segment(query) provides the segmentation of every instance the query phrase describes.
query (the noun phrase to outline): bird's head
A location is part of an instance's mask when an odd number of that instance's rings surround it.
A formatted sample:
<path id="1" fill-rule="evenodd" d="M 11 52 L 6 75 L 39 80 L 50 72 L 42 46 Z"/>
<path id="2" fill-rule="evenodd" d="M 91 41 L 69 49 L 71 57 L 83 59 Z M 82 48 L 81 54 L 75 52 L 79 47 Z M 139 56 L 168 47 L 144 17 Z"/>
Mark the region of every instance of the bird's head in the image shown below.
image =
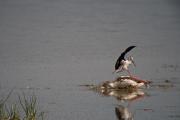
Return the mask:
<path id="1" fill-rule="evenodd" d="M 127 59 L 132 62 L 132 63 L 136 68 L 136 65 L 134 61 L 134 58 L 131 56 Z"/>

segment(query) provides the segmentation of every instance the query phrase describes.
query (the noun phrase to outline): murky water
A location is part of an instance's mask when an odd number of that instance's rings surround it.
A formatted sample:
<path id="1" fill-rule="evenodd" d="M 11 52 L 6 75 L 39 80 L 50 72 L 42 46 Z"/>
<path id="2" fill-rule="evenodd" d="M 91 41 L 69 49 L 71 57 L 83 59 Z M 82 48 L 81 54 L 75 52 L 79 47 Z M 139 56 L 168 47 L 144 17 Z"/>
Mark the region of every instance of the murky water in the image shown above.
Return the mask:
<path id="1" fill-rule="evenodd" d="M 177 0 L 86 0 L 17 0 L 13 1 L 9 0 L 1 0 L 0 3 L 0 84 L 1 97 L 5 95 L 12 89 L 14 89 L 14 93 L 9 101 L 14 101 L 18 98 L 15 95 L 23 91 L 30 95 L 33 91 L 38 97 L 40 108 L 47 112 L 47 119 L 52 120 L 106 120 L 110 119 L 115 120 L 117 119 L 115 108 L 122 106 L 128 110 L 132 115 L 135 120 L 143 119 L 150 120 L 176 120 L 180 119 L 180 73 L 180 56 L 178 52 L 180 41 L 180 8 L 179 10 L 180 2 Z M 153 81 L 154 85 L 148 89 L 142 90 L 148 95 L 134 101 L 122 101 L 118 100 L 114 97 L 107 97 L 78 86 L 82 84 L 97 84 L 106 80 L 113 80 L 116 76 L 112 74 L 115 61 L 121 52 L 130 45 L 135 45 L 139 46 L 131 52 L 137 64 L 136 68 L 131 67 L 131 72 L 139 77 Z M 165 86 L 167 79 L 171 85 L 169 87 Z"/>

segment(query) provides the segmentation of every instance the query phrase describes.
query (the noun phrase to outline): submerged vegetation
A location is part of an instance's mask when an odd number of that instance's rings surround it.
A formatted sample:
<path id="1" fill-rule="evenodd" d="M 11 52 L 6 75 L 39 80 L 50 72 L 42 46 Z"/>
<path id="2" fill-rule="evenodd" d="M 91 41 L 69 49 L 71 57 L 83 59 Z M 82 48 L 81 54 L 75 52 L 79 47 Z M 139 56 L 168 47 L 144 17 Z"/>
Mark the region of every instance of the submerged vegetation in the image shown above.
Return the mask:
<path id="1" fill-rule="evenodd" d="M 7 105 L 7 103 L 6 103 L 11 94 L 11 91 L 5 99 L 0 99 L 0 120 L 44 120 L 44 112 L 38 111 L 37 106 L 37 97 L 35 95 L 29 96 L 31 97 L 26 97 L 24 93 L 23 96 L 19 96 L 18 102 L 17 103 L 19 104 L 14 103 L 11 105 Z"/>

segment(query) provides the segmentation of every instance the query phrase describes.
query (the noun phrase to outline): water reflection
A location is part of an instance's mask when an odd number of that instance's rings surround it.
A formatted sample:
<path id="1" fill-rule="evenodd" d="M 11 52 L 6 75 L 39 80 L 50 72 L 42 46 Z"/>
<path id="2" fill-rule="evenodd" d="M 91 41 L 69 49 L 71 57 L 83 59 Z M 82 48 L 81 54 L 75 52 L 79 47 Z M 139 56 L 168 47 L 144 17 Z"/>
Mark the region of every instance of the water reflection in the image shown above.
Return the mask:
<path id="1" fill-rule="evenodd" d="M 132 113 L 129 108 L 130 108 L 132 101 L 140 100 L 141 99 L 146 95 L 143 91 L 143 90 L 138 89 L 136 90 L 131 91 L 125 90 L 110 90 L 107 92 L 108 91 L 104 92 L 106 91 L 103 92 L 101 91 L 102 94 L 108 96 L 112 96 L 116 98 L 118 100 L 122 102 L 122 101 L 124 102 L 128 102 L 128 105 L 127 106 L 123 105 L 117 105 L 115 108 L 115 114 L 118 120 L 133 120 L 134 114 L 132 114 Z"/>
<path id="2" fill-rule="evenodd" d="M 83 85 L 89 88 L 89 90 L 91 90 L 97 93 L 102 96 L 113 97 L 117 100 L 120 101 L 120 104 L 116 106 L 115 107 L 115 111 L 114 111 L 116 116 L 118 120 L 133 120 L 134 115 L 130 110 L 130 106 L 131 106 L 133 101 L 141 100 L 143 98 L 147 95 L 143 90 L 144 89 L 112 89 L 108 87 L 104 87 L 103 85 L 105 84 L 101 84 L 96 86 L 94 85 Z M 125 104 L 122 103 L 126 102 L 128 103 L 127 107 Z"/>
<path id="3" fill-rule="evenodd" d="M 122 89 L 117 90 L 113 89 L 99 89 L 95 91 L 104 96 L 111 96 L 117 99 L 118 101 L 123 102 L 128 102 L 128 105 L 127 106 L 123 105 L 117 105 L 115 108 L 115 113 L 118 120 L 133 120 L 133 116 L 134 116 L 129 109 L 131 105 L 132 101 L 140 100 L 141 99 L 145 96 L 146 96 L 145 92 L 141 89 L 132 90 Z"/>
<path id="4" fill-rule="evenodd" d="M 149 84 L 142 86 L 144 87 L 136 87 L 130 86 L 126 87 L 122 86 L 122 82 L 119 80 L 104 81 L 99 84 L 95 85 L 81 85 L 96 93 L 101 96 L 111 97 L 116 99 L 118 101 L 118 105 L 114 106 L 111 110 L 111 111 L 114 115 L 115 116 L 116 115 L 117 120 L 132 120 L 138 118 L 145 118 L 147 114 L 151 116 L 151 115 L 155 115 L 158 111 L 159 112 L 161 113 L 159 109 L 155 109 L 158 108 L 155 106 L 151 106 L 151 103 L 146 105 L 147 102 L 143 103 L 143 101 L 141 104 L 139 101 L 145 98 L 150 98 L 146 96 L 152 96 L 148 102 L 155 98 L 156 98 L 155 94 L 159 96 L 160 96 L 160 98 L 157 102 L 162 105 L 164 104 L 164 112 L 169 113 L 165 116 L 171 117 L 169 118 L 175 119 L 179 117 L 178 114 L 174 115 L 174 112 L 172 115 L 170 111 L 174 110 L 176 112 L 177 108 L 170 109 L 166 109 L 166 105 L 176 106 L 177 102 L 174 99 L 175 103 L 169 103 L 170 98 L 167 98 L 166 95 L 167 94 L 171 95 L 173 91 L 175 96 L 178 92 L 173 90 L 179 90 L 178 86 L 179 82 L 176 81 L 180 79 L 179 78 L 167 79 L 169 78 L 161 79 L 157 79 L 155 82 L 147 83 Z M 131 105 L 135 103 L 140 103 L 141 106 L 137 105 L 133 106 Z M 144 114 L 140 114 L 143 116 L 136 115 L 137 111 L 139 113 L 146 113 Z M 166 94 L 160 94 L 164 91 L 168 91 Z M 165 100 L 166 104 L 162 103 L 162 99 Z M 148 86 L 148 87 L 145 86 L 149 85 Z M 175 89 L 172 88 L 177 88 Z"/>
<path id="5" fill-rule="evenodd" d="M 119 106 L 115 107 L 115 112 L 116 116 L 118 119 L 119 120 L 133 120 L 133 115 L 129 110 L 128 108 L 121 105 L 117 105 Z"/>
<path id="6" fill-rule="evenodd" d="M 133 101 L 141 98 L 145 96 L 146 95 L 143 91 L 138 89 L 139 90 L 132 90 L 134 91 L 128 90 L 122 90 L 124 89 L 120 90 L 106 89 L 100 89 L 102 90 L 95 91 L 105 96 L 111 96 L 117 99 L 117 100 L 124 101 Z"/>
<path id="7" fill-rule="evenodd" d="M 111 89 L 107 87 L 102 87 L 102 85 L 94 86 L 96 85 L 82 85 L 80 86 L 84 86 L 88 88 L 88 89 L 93 91 L 101 95 L 109 97 L 110 96 L 114 97 L 115 98 L 119 101 L 132 101 L 143 98 L 143 97 L 147 95 L 143 90 L 144 89 Z"/>

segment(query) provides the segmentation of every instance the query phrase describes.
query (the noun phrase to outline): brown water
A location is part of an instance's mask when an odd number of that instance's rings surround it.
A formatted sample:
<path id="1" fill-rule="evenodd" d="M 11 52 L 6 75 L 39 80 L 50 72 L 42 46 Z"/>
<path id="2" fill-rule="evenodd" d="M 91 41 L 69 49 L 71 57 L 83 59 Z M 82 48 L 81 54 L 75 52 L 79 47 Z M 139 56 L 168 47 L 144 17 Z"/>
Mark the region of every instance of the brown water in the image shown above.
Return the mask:
<path id="1" fill-rule="evenodd" d="M 180 8 L 179 10 L 180 2 L 177 0 L 86 0 L 18 0 L 14 1 L 8 0 L 0 0 L 0 69 L 0 90 L 1 96 L 5 95 L 13 88 L 15 93 L 11 96 L 10 102 L 17 100 L 16 94 L 23 92 L 30 94 L 34 92 L 38 97 L 40 108 L 47 112 L 47 119 L 52 120 L 107 120 L 109 119 L 116 120 L 115 108 L 119 105 L 126 107 L 132 113 L 135 120 L 143 119 L 150 120 L 180 120 L 180 74 L 180 56 L 178 52 L 180 43 Z M 131 67 L 131 72 L 141 78 L 153 81 L 154 86 L 144 90 L 148 95 L 139 100 L 129 103 L 125 101 L 123 102 L 118 100 L 113 97 L 105 97 L 94 92 L 90 91 L 78 86 L 82 84 L 97 84 L 103 81 L 113 79 L 117 76 L 112 74 L 115 61 L 121 52 L 130 45 L 138 45 L 130 54 L 135 58 L 137 66 L 136 68 Z M 170 87 L 164 87 L 165 80 L 170 81 Z"/>

